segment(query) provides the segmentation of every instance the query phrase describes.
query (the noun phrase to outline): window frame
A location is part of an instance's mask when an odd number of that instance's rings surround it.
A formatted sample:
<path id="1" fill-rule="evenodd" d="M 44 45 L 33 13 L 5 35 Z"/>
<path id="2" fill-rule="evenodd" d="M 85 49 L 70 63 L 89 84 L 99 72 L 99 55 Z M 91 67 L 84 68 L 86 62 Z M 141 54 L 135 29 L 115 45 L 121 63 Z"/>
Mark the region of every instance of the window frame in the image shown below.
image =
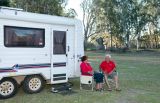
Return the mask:
<path id="1" fill-rule="evenodd" d="M 4 46 L 10 48 L 44 48 L 45 46 L 45 28 L 37 28 L 27 27 L 13 26 L 4 25 L 3 27 L 4 31 Z M 39 45 L 35 46 L 16 46 L 6 45 L 6 32 L 5 32 L 7 28 L 5 27 L 15 28 L 16 30 L 16 28 L 20 29 L 29 30 L 42 30 L 43 36 L 42 34 L 43 41 L 43 45 L 37 46 Z"/>

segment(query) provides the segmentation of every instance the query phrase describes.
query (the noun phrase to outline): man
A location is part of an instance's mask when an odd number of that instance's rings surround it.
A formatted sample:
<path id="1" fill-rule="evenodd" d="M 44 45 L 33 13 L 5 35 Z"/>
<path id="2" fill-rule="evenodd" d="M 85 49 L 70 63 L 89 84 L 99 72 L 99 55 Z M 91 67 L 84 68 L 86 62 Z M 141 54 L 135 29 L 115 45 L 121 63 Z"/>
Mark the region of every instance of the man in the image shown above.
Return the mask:
<path id="1" fill-rule="evenodd" d="M 115 83 L 116 87 L 115 85 L 115 90 L 118 91 L 122 91 L 119 89 L 118 82 L 118 75 L 116 71 L 116 65 L 111 59 L 111 55 L 107 54 L 105 57 L 105 60 L 101 62 L 103 63 L 100 64 L 100 69 L 101 69 L 105 76 L 105 80 L 108 86 L 108 90 L 111 91 L 112 90 L 110 84 L 109 86 L 108 78 L 110 78 L 114 79 Z"/>

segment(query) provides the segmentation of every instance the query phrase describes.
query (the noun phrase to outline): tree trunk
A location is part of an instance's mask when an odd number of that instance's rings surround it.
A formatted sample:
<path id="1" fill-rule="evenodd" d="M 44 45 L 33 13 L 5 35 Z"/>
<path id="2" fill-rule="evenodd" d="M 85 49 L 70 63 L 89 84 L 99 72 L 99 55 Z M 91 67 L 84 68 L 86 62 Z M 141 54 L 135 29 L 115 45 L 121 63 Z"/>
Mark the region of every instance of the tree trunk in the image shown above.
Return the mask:
<path id="1" fill-rule="evenodd" d="M 130 48 L 130 41 L 129 34 L 128 31 L 126 36 L 127 40 L 127 48 Z"/>
<path id="2" fill-rule="evenodd" d="M 84 50 L 87 50 L 88 44 L 88 39 L 89 38 L 85 37 L 84 44 Z"/>
<path id="3" fill-rule="evenodd" d="M 112 33 L 110 34 L 111 36 L 111 47 L 112 49 L 112 44 L 113 40 Z"/>
<path id="4" fill-rule="evenodd" d="M 139 35 L 138 33 L 137 42 L 137 50 L 139 50 Z"/>

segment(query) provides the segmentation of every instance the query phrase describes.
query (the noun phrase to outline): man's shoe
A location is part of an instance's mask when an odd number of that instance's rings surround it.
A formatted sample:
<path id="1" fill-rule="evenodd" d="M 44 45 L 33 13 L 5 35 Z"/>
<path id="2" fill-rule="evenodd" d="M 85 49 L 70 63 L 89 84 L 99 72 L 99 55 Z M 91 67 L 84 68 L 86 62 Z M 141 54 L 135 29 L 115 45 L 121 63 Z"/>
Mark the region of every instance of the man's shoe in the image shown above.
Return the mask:
<path id="1" fill-rule="evenodd" d="M 121 89 L 119 88 L 114 89 L 117 91 L 121 91 Z"/>
<path id="2" fill-rule="evenodd" d="M 108 91 L 112 91 L 112 89 L 110 88 L 108 88 Z"/>

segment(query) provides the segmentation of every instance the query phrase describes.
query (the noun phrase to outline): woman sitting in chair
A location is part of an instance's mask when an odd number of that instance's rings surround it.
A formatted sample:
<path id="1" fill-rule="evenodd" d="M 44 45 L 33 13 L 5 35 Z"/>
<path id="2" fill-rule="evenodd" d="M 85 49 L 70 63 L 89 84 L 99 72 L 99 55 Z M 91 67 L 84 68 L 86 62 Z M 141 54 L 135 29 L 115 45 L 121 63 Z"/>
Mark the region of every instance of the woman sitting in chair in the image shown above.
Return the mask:
<path id="1" fill-rule="evenodd" d="M 92 76 L 94 76 L 94 79 L 96 83 L 96 90 L 102 90 L 103 76 L 103 74 L 102 73 L 94 72 L 92 67 L 91 66 L 88 62 L 88 57 L 87 56 L 83 56 L 81 59 L 82 63 L 80 65 L 81 71 L 81 75 Z"/>

